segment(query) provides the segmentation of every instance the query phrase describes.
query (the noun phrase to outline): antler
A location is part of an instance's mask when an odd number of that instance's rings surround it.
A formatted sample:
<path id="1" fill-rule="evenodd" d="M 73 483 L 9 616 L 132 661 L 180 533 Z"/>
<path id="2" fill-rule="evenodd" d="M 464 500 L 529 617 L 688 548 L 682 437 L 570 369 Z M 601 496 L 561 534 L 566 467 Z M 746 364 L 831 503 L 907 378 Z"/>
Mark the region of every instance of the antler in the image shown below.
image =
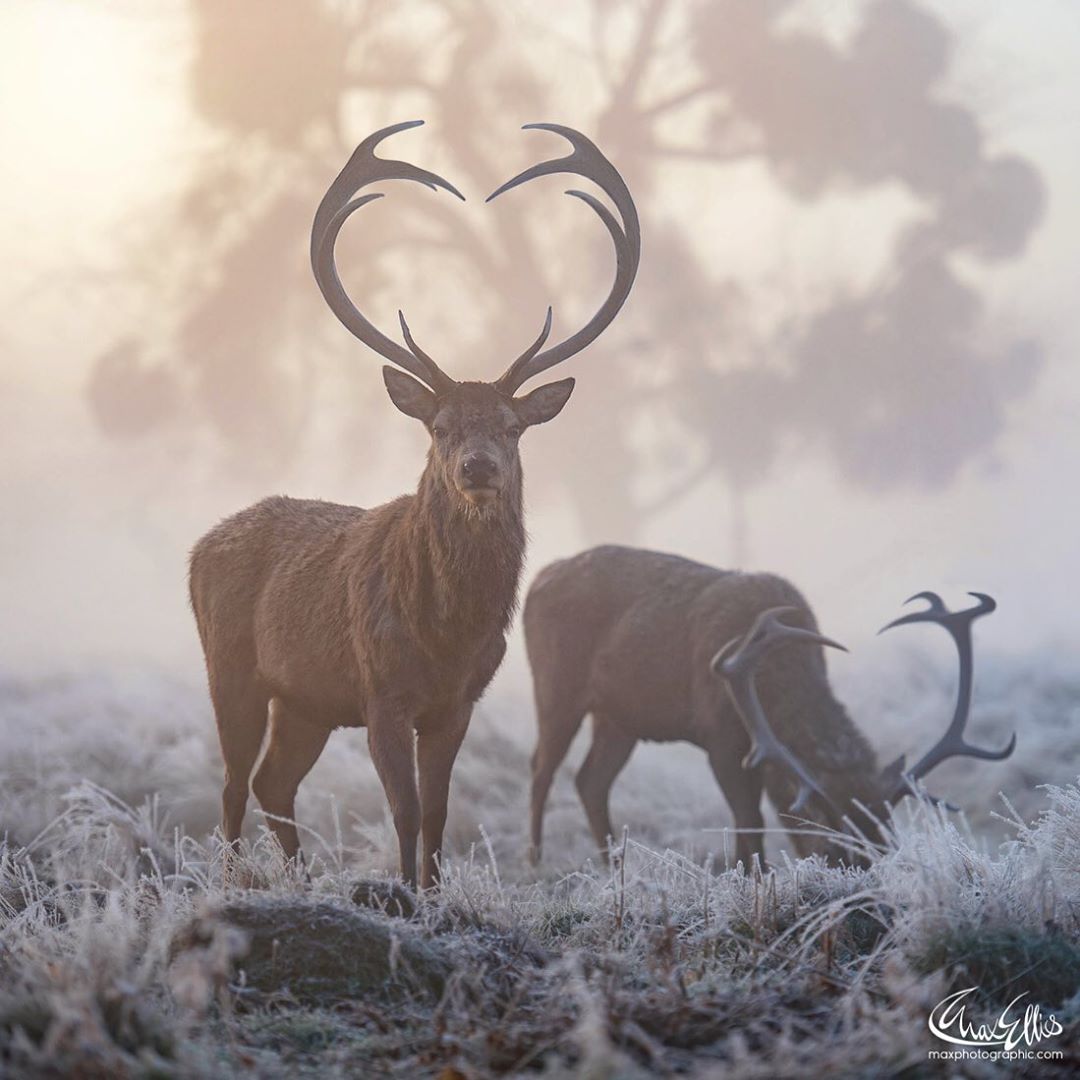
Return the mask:
<path id="1" fill-rule="evenodd" d="M 405 179 L 416 181 L 432 189 L 442 188 L 464 200 L 460 192 L 438 175 L 405 162 L 379 158 L 374 155 L 374 148 L 389 135 L 422 125 L 424 121 L 409 121 L 390 126 L 375 132 L 360 143 L 321 201 L 314 219 L 311 238 L 311 260 L 316 281 L 331 310 L 353 335 L 391 362 L 417 377 L 437 393 L 444 391 L 454 383 L 413 341 L 401 312 L 399 317 L 408 350 L 386 336 L 364 317 L 348 297 L 338 275 L 335 260 L 336 239 L 345 221 L 353 212 L 371 201 L 383 197 L 379 192 L 352 198 L 357 191 L 368 184 L 382 180 Z"/>
<path id="2" fill-rule="evenodd" d="M 584 349 L 610 324 L 628 296 L 636 274 L 640 257 L 640 225 L 635 205 L 626 184 L 616 169 L 587 137 L 573 129 L 561 125 L 539 123 L 526 125 L 524 129 L 537 129 L 555 132 L 568 140 L 573 148 L 571 154 L 534 165 L 498 188 L 486 201 L 490 202 L 502 193 L 537 177 L 559 173 L 575 174 L 595 182 L 612 200 L 622 219 L 621 224 L 605 205 L 591 194 L 577 190 L 565 192 L 586 202 L 602 220 L 614 242 L 616 254 L 616 276 L 608 297 L 585 327 L 551 348 L 540 352 L 550 330 L 551 311 L 549 307 L 545 329 L 533 345 L 514 361 L 495 384 L 501 391 L 511 395 L 527 380 Z"/>
<path id="3" fill-rule="evenodd" d="M 897 626 L 922 622 L 937 623 L 946 629 L 955 642 L 959 658 L 959 680 L 956 706 L 953 717 L 945 734 L 910 770 L 900 775 L 890 798 L 894 799 L 913 790 L 913 785 L 949 757 L 960 756 L 996 761 L 1009 757 L 1015 749 L 1016 733 L 1003 750 L 990 750 L 972 745 L 964 739 L 964 732 L 969 719 L 973 684 L 973 658 L 972 627 L 975 620 L 994 611 L 998 604 L 988 595 L 976 592 L 968 593 L 978 602 L 970 608 L 951 612 L 935 592 L 925 591 L 910 597 L 906 603 L 919 599 L 927 600 L 928 608 L 899 617 L 884 627 L 879 633 Z"/>
<path id="4" fill-rule="evenodd" d="M 712 670 L 725 676 L 729 694 L 752 741 L 752 748 L 743 761 L 743 768 L 753 768 L 768 760 L 787 768 L 799 783 L 798 794 L 788 810 L 793 813 L 800 812 L 813 792 L 835 807 L 821 786 L 794 754 L 783 745 L 769 724 L 757 694 L 755 682 L 757 666 L 763 658 L 776 649 L 792 643 L 819 644 L 847 651 L 844 646 L 816 632 L 780 623 L 778 616 L 798 609 L 787 606 L 769 609 L 759 614 L 742 640 L 733 639 L 716 654 L 711 663 Z"/>

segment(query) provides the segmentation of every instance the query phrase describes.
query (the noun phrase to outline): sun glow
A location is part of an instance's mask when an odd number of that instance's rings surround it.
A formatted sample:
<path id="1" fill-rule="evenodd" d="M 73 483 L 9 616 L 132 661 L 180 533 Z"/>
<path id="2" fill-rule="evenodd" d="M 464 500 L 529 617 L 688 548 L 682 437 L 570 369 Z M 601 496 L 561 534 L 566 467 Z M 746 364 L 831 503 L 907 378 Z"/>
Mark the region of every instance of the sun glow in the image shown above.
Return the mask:
<path id="1" fill-rule="evenodd" d="M 42 307 L 41 318 L 20 320 L 24 334 L 17 344 L 33 351 L 44 344 L 32 335 L 46 326 L 55 345 L 57 328 L 45 311 L 50 302 L 47 281 L 59 267 L 85 267 L 89 259 L 107 266 L 116 233 L 130 216 L 124 209 L 143 203 L 170 181 L 165 151 L 188 116 L 181 83 L 187 36 L 182 10 L 164 7 L 145 17 L 125 9 L 57 0 L 40 0 L 34 3 L 4 5 L 0 15 L 4 60 L 0 67 L 0 140 L 4 157 L 0 189 L 5 205 L 20 210 L 0 221 L 0 241 L 6 256 L 0 273 L 0 296 L 4 310 Z M 57 375 L 54 365 L 23 371 L 36 381 Z M 171 53 L 162 46 L 166 36 L 178 44 Z"/>
<path id="2" fill-rule="evenodd" d="M 8 153 L 5 183 L 46 185 L 43 194 L 51 194 L 51 189 L 100 184 L 109 201 L 117 196 L 116 182 L 135 184 L 139 179 L 134 167 L 145 153 L 142 147 L 152 125 L 155 80 L 146 78 L 149 59 L 144 49 L 145 28 L 136 20 L 121 19 L 104 9 L 68 3 L 48 2 L 6 7 L 3 14 L 6 61 L 1 76 L 5 106 L 3 125 Z"/>

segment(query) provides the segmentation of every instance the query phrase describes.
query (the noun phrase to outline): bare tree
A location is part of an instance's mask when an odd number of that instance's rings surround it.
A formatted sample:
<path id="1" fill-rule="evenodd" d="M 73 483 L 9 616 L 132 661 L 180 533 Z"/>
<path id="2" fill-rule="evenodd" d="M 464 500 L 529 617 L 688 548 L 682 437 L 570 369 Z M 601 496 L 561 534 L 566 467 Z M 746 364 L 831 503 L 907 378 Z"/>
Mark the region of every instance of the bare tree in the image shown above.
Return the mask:
<path id="1" fill-rule="evenodd" d="M 191 1 L 196 38 L 190 77 L 191 103 L 220 139 L 199 163 L 158 231 L 132 259 L 132 278 L 158 283 L 148 301 L 171 314 L 152 334 L 174 345 L 168 363 L 152 363 L 137 339 L 100 357 L 88 397 L 106 431 L 134 439 L 177 417 L 193 432 L 210 430 L 231 469 L 279 478 L 313 437 L 314 397 L 328 381 L 344 378 L 335 343 L 320 332 L 313 292 L 301 278 L 305 207 L 321 193 L 321 176 L 347 152 L 349 114 L 383 115 L 421 100 L 430 108 L 462 184 L 489 191 L 499 181 L 502 124 L 517 116 L 567 114 L 617 156 L 638 198 L 651 249 L 635 303 L 603 348 L 625 374 L 616 384 L 578 388 L 609 451 L 590 476 L 566 483 L 594 432 L 570 432 L 534 472 L 534 489 L 556 490 L 569 502 L 588 540 L 629 539 L 703 481 L 719 480 L 731 491 L 732 548 L 753 544 L 742 515 L 747 496 L 793 453 L 825 459 L 850 484 L 870 492 L 947 486 L 965 463 L 990 455 L 1007 423 L 1009 406 L 1033 387 L 1043 359 L 1038 340 L 989 332 L 979 289 L 956 271 L 959 256 L 990 266 L 1019 256 L 1042 216 L 1046 198 L 1041 178 L 1028 160 L 992 149 L 980 110 L 948 96 L 946 81 L 956 40 L 942 19 L 910 0 L 877 0 L 864 6 L 849 40 L 837 41 L 785 24 L 785 0 L 593 1 L 587 9 L 592 32 L 563 39 L 519 5 L 470 0 L 417 0 L 404 18 L 374 0 L 315 3 L 267 15 L 264 4 Z M 748 282 L 729 258 L 722 228 L 702 244 L 702 205 L 672 199 L 673 165 L 698 172 L 719 192 L 733 165 L 757 162 L 778 191 L 808 208 L 835 193 L 866 194 L 891 184 L 919 205 L 913 224 L 898 231 L 879 274 L 822 288 L 810 267 L 765 283 Z M 485 298 L 459 330 L 467 343 L 509 350 L 513 328 L 501 314 L 529 296 L 568 299 L 568 246 L 549 243 L 552 223 L 531 229 L 519 216 L 500 216 L 491 232 L 469 225 L 448 206 L 430 200 L 409 205 L 391 228 L 373 227 L 366 259 L 345 263 L 349 281 L 377 300 L 397 280 L 424 283 L 428 255 L 459 255 L 467 293 Z M 595 77 L 595 89 L 564 97 L 545 60 L 559 46 Z M 337 445 L 360 452 L 354 415 L 340 410 Z M 370 409 L 363 452 L 378 450 L 379 411 Z M 359 380 L 338 397 L 364 407 L 369 392 Z M 657 434 L 647 446 L 633 436 L 646 420 Z M 448 312 L 460 306 L 457 293 L 446 290 Z"/>

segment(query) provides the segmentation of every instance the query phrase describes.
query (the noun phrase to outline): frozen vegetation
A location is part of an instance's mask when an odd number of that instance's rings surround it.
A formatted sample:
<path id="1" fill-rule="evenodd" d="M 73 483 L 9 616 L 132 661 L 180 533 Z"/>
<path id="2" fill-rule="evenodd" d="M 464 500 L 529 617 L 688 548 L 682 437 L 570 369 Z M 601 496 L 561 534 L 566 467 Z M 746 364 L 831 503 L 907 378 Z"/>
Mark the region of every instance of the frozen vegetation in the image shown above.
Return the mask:
<path id="1" fill-rule="evenodd" d="M 1067 1075 L 1080 1062 L 1080 736 L 1080 679 L 1067 666 L 984 663 L 971 730 L 990 746 L 1016 727 L 1021 739 L 1015 756 L 1000 766 L 960 760 L 941 770 L 931 786 L 965 808 L 963 816 L 912 803 L 898 811 L 889 847 L 860 871 L 789 859 L 781 833 L 769 836 L 770 868 L 758 875 L 725 868 L 725 809 L 701 754 L 684 747 L 648 747 L 614 788 L 613 816 L 628 828 L 610 868 L 595 856 L 571 780 L 581 743 L 558 778 L 548 814 L 544 866 L 526 863 L 525 814 L 533 725 L 528 709 L 482 705 L 454 774 L 445 887 L 417 901 L 392 883 L 395 837 L 360 731 L 340 732 L 301 790 L 298 809 L 312 880 L 300 880 L 282 865 L 252 803 L 244 852 L 226 872 L 216 829 L 221 766 L 203 688 L 140 671 L 0 683 L 0 1076 L 441 1076 L 447 1079 L 527 1074 L 609 1077 L 667 1074 L 713 1077 L 1007 1075 L 1011 1066 L 933 1064 L 927 1014 L 948 991 L 976 985 L 988 1010 L 1026 991 L 1065 1027 L 1047 1046 L 1065 1051 L 1065 1062 L 1026 1065 L 1026 1075 Z M 884 760 L 933 738 L 952 705 L 946 670 L 914 664 L 892 684 L 874 679 L 841 689 Z"/>

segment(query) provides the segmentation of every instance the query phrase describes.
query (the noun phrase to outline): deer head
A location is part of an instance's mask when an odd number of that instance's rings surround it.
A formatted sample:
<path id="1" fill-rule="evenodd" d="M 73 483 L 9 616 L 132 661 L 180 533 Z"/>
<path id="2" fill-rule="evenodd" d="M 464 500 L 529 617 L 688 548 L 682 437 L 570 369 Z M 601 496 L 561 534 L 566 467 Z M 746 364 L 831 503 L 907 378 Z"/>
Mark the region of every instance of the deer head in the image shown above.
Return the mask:
<path id="1" fill-rule="evenodd" d="M 408 163 L 375 157 L 374 148 L 387 136 L 422 124 L 415 120 L 383 128 L 361 142 L 320 203 L 312 228 L 311 257 L 316 281 L 332 311 L 356 337 L 393 364 L 382 369 L 390 399 L 400 411 L 423 422 L 432 437 L 429 465 L 448 491 L 472 511 L 494 508 L 507 493 L 521 490 L 518 440 L 525 428 L 554 419 L 566 403 L 575 385 L 572 378 L 544 385 L 521 397 L 515 394 L 526 381 L 584 349 L 610 324 L 631 291 L 640 256 L 640 228 L 633 200 L 619 173 L 588 138 L 573 129 L 553 124 L 525 125 L 561 134 L 573 147 L 570 154 L 534 165 L 498 188 L 487 201 L 535 177 L 559 173 L 574 174 L 595 182 L 614 204 L 621 221 L 592 194 L 576 190 L 566 192 L 590 205 L 609 231 L 616 250 L 616 276 L 609 295 L 588 324 L 560 343 L 544 349 L 553 321 L 550 307 L 539 337 L 493 382 L 458 382 L 449 377 L 414 341 L 403 315 L 399 312 L 404 347 L 385 335 L 363 316 L 346 295 L 335 266 L 335 242 L 344 223 L 353 212 L 382 195 L 374 192 L 356 196 L 358 190 L 376 181 L 408 179 L 465 198 L 443 178 Z"/>
<path id="2" fill-rule="evenodd" d="M 928 608 L 897 618 L 881 630 L 924 621 L 940 625 L 950 634 L 958 650 L 959 674 L 957 701 L 952 719 L 943 737 L 908 770 L 903 755 L 875 776 L 844 779 L 841 784 L 823 775 L 817 775 L 778 738 L 762 709 L 755 683 L 759 663 L 774 650 L 793 644 L 809 644 L 844 649 L 842 645 L 814 631 L 782 623 L 781 616 L 795 612 L 794 608 L 772 608 L 761 613 L 742 638 L 731 641 L 715 655 L 711 668 L 726 679 L 728 692 L 751 738 L 752 746 L 743 763 L 746 769 L 769 763 L 784 770 L 797 787 L 797 793 L 787 812 L 795 818 L 810 817 L 837 831 L 854 822 L 859 831 L 874 844 L 881 841 L 879 824 L 887 820 L 889 807 L 909 795 L 916 794 L 938 804 L 940 800 L 925 793 L 920 782 L 936 767 L 949 758 L 963 756 L 998 762 L 1010 756 L 1016 747 L 1015 733 L 1003 749 L 992 750 L 972 745 L 963 737 L 970 713 L 973 677 L 972 627 L 975 620 L 996 610 L 996 601 L 983 593 L 970 593 L 977 601 L 973 607 L 950 612 L 937 594 L 924 591 L 910 598 L 927 600 Z M 862 805 L 853 805 L 845 794 L 855 789 L 862 795 Z"/>

